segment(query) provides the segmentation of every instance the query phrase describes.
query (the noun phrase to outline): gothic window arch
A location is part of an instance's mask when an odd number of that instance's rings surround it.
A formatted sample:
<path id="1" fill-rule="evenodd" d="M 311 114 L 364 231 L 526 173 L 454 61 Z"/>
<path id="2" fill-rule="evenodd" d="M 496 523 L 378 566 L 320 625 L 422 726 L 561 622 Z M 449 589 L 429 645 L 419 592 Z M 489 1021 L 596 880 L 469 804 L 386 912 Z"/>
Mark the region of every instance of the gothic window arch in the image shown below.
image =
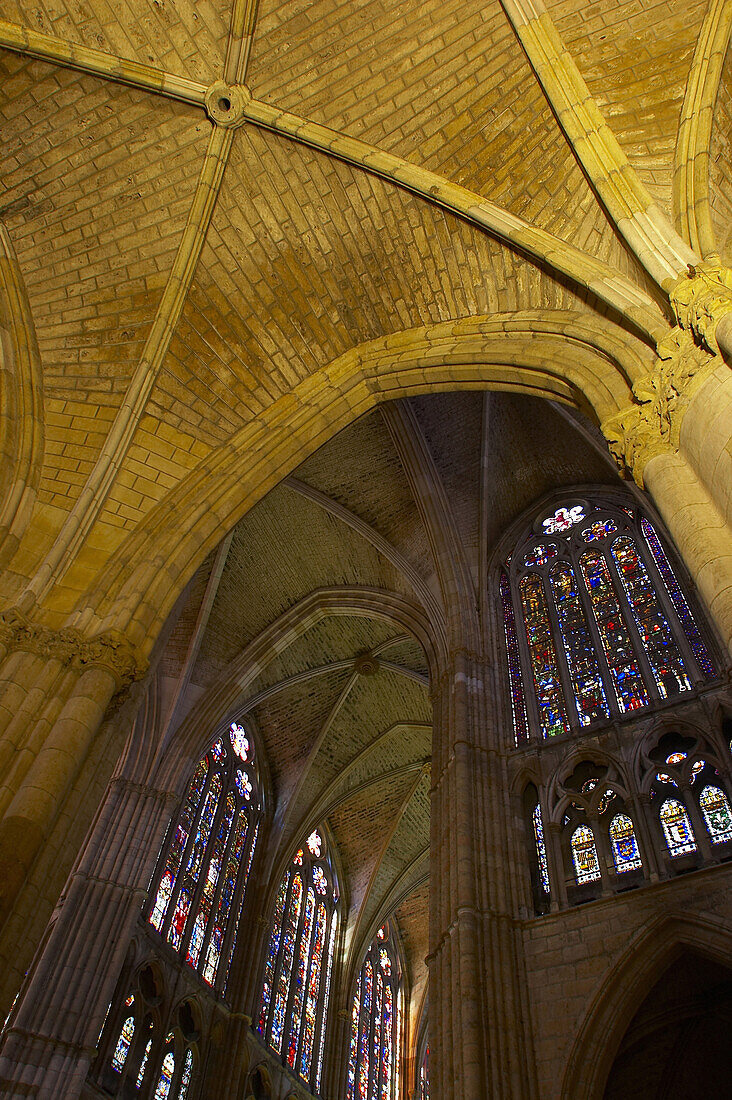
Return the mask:
<path id="1" fill-rule="evenodd" d="M 398 1076 L 400 1053 L 400 1018 L 401 970 L 394 932 L 388 921 L 380 928 L 366 954 L 356 984 L 351 1006 L 351 1025 L 347 1082 L 347 1100 L 394 1100 L 398 1095 Z"/>
<path id="2" fill-rule="evenodd" d="M 147 919 L 154 929 L 207 984 L 220 991 L 224 989 L 235 944 L 237 928 L 257 836 L 261 805 L 253 745 L 244 727 L 233 721 L 225 733 L 218 734 L 195 768 L 182 807 L 169 832 L 153 881 Z"/>
<path id="3" fill-rule="evenodd" d="M 619 718 L 685 692 L 717 676 L 717 669 L 689 601 L 681 587 L 654 525 L 637 509 L 600 501 L 572 498 L 538 518 L 529 534 L 519 542 L 501 573 L 500 586 L 515 742 L 518 746 L 534 735 L 547 738 L 569 734 L 602 722 Z"/>
<path id="4" fill-rule="evenodd" d="M 732 844 L 732 808 L 724 779 L 713 759 L 714 754 L 696 738 L 671 733 L 664 736 L 650 758 L 655 764 L 651 776 L 650 794 L 668 855 L 672 860 L 698 854 L 703 835 L 713 850 Z"/>
<path id="5" fill-rule="evenodd" d="M 258 1031 L 283 1062 L 317 1093 L 320 1086 L 337 923 L 338 895 L 323 830 L 315 828 L 295 854 L 280 883 L 276 897 L 270 936 L 265 963 L 258 1026 Z"/>

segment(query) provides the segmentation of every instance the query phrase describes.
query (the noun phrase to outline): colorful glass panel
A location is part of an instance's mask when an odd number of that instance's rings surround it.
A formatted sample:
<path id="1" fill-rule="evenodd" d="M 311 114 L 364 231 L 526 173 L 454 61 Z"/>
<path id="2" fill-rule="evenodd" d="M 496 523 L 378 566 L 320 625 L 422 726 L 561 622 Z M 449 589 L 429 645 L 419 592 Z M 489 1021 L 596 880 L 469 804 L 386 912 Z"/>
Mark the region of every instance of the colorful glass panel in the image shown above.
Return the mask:
<path id="1" fill-rule="evenodd" d="M 321 901 L 318 906 L 314 941 L 308 982 L 300 1063 L 300 1073 L 303 1078 L 309 1079 L 314 1046 L 318 997 L 327 927 L 327 914 L 325 906 Z"/>
<path id="2" fill-rule="evenodd" d="M 242 762 L 245 763 L 249 760 L 250 743 L 245 730 L 242 726 L 234 722 L 230 727 L 230 739 L 233 750 Z"/>
<path id="3" fill-rule="evenodd" d="M 187 842 L 190 830 L 203 790 L 208 770 L 208 758 L 204 757 L 197 765 L 187 793 L 186 800 L 174 833 L 149 921 L 157 931 L 161 932 Z"/>
<path id="4" fill-rule="evenodd" d="M 559 551 L 558 546 L 554 543 L 538 543 L 524 556 L 524 565 L 531 568 L 543 566 L 549 561 L 557 557 Z"/>
<path id="5" fill-rule="evenodd" d="M 559 507 L 552 516 L 545 518 L 542 522 L 542 527 L 547 534 L 564 533 L 580 522 L 585 518 L 583 507 L 579 505 L 568 507 Z"/>
<path id="6" fill-rule="evenodd" d="M 248 817 L 243 809 L 238 816 L 228 857 L 220 896 L 202 971 L 202 975 L 209 984 L 214 984 L 222 949 L 224 937 L 230 916 L 230 912 L 238 878 L 240 866 L 248 829 Z"/>
<path id="7" fill-rule="evenodd" d="M 206 795 L 196 831 L 194 843 L 191 849 L 172 921 L 168 934 L 168 940 L 175 949 L 180 948 L 185 931 L 193 893 L 195 892 L 214 820 L 222 787 L 220 774 L 215 774 L 212 778 L 210 786 Z"/>
<path id="8" fill-rule="evenodd" d="M 581 884 L 599 879 L 601 875 L 593 831 L 587 825 L 580 825 L 575 829 L 571 839 L 571 847 L 577 884 Z"/>
<path id="9" fill-rule="evenodd" d="M 114 1070 L 121 1073 L 124 1067 L 135 1032 L 135 1021 L 133 1015 L 129 1015 L 124 1021 L 111 1060 L 111 1065 Z"/>
<path id="10" fill-rule="evenodd" d="M 300 946 L 294 980 L 292 1006 L 290 1017 L 290 1037 L 288 1047 L 287 1060 L 290 1067 L 295 1067 L 300 1034 L 302 1011 L 308 967 L 313 921 L 315 910 L 315 895 L 312 889 L 308 889 L 304 920 L 300 938 Z"/>
<path id="11" fill-rule="evenodd" d="M 548 611 L 541 576 L 530 574 L 523 578 L 520 584 L 520 591 L 526 634 L 533 674 L 542 731 L 544 738 L 568 732 L 568 724 Z"/>
<path id="12" fill-rule="evenodd" d="M 616 565 L 661 697 L 666 698 L 687 690 L 692 686 L 681 655 L 668 622 L 662 610 L 645 565 L 639 555 L 634 541 L 627 535 L 614 540 L 610 551 Z"/>
<path id="13" fill-rule="evenodd" d="M 193 1066 L 193 1055 L 190 1047 L 186 1052 L 183 1069 L 181 1076 L 181 1081 L 178 1093 L 178 1100 L 186 1100 L 188 1090 L 191 1081 Z"/>
<path id="14" fill-rule="evenodd" d="M 430 1100 L 429 1085 L 429 1045 L 426 1045 L 425 1052 L 420 1068 L 419 1082 L 420 1086 L 419 1100 Z"/>
<path id="15" fill-rule="evenodd" d="M 675 857 L 696 851 L 697 846 L 695 842 L 693 831 L 685 808 L 677 799 L 669 798 L 664 801 L 659 811 L 659 815 L 670 856 Z"/>
<path id="16" fill-rule="evenodd" d="M 322 853 L 322 839 L 317 830 L 314 830 L 307 839 L 307 845 L 311 854 L 316 857 L 320 857 Z"/>
<path id="17" fill-rule="evenodd" d="M 543 824 L 540 805 L 537 801 L 532 816 L 532 820 L 541 884 L 542 890 L 548 895 L 550 892 L 550 887 L 547 858 L 544 837 Z"/>
<path id="18" fill-rule="evenodd" d="M 509 581 L 506 572 L 501 573 L 500 587 L 508 663 L 510 692 L 513 719 L 515 743 L 520 744 L 528 739 L 528 725 L 522 678 L 520 657 Z"/>
<path id="19" fill-rule="evenodd" d="M 642 868 L 642 863 L 632 820 L 627 814 L 616 814 L 610 823 L 609 832 L 613 857 L 617 874 Z"/>
<path id="20" fill-rule="evenodd" d="M 170 1092 L 173 1076 L 175 1069 L 175 1061 L 173 1051 L 168 1051 L 163 1060 L 160 1076 L 154 1094 L 154 1100 L 167 1100 Z"/>
<path id="21" fill-rule="evenodd" d="M 384 989 L 384 1004 L 382 1018 L 381 1082 L 381 1100 L 391 1100 L 391 1087 L 392 1071 L 394 1060 L 393 1031 L 393 995 L 391 986 L 387 983 Z"/>
<path id="22" fill-rule="evenodd" d="M 363 968 L 364 982 L 364 991 L 359 1052 L 358 1083 L 357 1100 L 368 1100 L 370 1057 L 369 1037 L 373 991 L 373 968 L 368 958 Z"/>
<path id="23" fill-rule="evenodd" d="M 381 1039 L 383 996 L 384 983 L 380 970 L 375 970 L 375 984 L 373 1014 L 372 1063 L 373 1080 L 370 1092 L 371 1097 L 380 1097 L 381 1057 Z"/>
<path id="24" fill-rule="evenodd" d="M 586 543 L 604 539 L 617 532 L 618 528 L 616 523 L 611 519 L 605 519 L 596 521 L 582 531 L 582 537 Z"/>
<path id="25" fill-rule="evenodd" d="M 136 1088 L 139 1089 L 143 1083 L 152 1046 L 152 1038 L 149 1038 L 145 1046 L 136 1081 Z"/>
<path id="26" fill-rule="evenodd" d="M 288 880 L 286 876 L 281 882 L 276 899 L 272 929 L 265 968 L 260 1016 L 258 1027 L 259 1033 L 264 1034 L 267 1017 L 270 1005 L 276 964 L 280 943 L 283 916 L 288 884 Z"/>
<path id="27" fill-rule="evenodd" d="M 648 705 L 649 699 L 623 618 L 606 560 L 602 554 L 595 552 L 586 552 L 580 559 L 582 574 L 589 596 L 605 654 L 607 659 L 618 704 L 623 713 Z"/>
<path id="28" fill-rule="evenodd" d="M 187 954 L 187 962 L 195 968 L 198 964 L 213 904 L 222 864 L 226 850 L 236 807 L 234 795 L 230 792 L 226 798 L 225 808 L 213 846 L 210 851 L 203 888 L 198 904 L 198 910 L 192 929 Z"/>
<path id="29" fill-rule="evenodd" d="M 594 644 L 590 635 L 573 570 L 569 565 L 563 563 L 556 566 L 551 572 L 550 579 L 559 625 L 580 724 L 586 726 L 598 719 L 609 718 L 610 713 Z"/>
<path id="30" fill-rule="evenodd" d="M 716 844 L 725 843 L 732 840 L 732 810 L 726 794 L 717 786 L 707 785 L 700 793 L 699 802 L 712 842 Z"/>
<path id="31" fill-rule="evenodd" d="M 710 679 L 716 676 L 717 672 L 686 600 L 652 524 L 644 518 L 641 521 L 641 528 L 652 555 L 698 665 L 704 677 Z"/>
<path id="32" fill-rule="evenodd" d="M 211 747 L 211 752 L 214 759 L 218 764 L 225 760 L 226 754 L 223 741 L 221 737 L 217 737 L 214 741 Z"/>
<path id="33" fill-rule="evenodd" d="M 272 1017 L 270 1041 L 275 1051 L 280 1052 L 294 956 L 296 931 L 298 927 L 303 891 L 302 876 L 296 873 L 292 881 L 291 896 L 283 934 L 280 955 L 280 967 L 277 979 Z"/>
<path id="34" fill-rule="evenodd" d="M 320 1087 L 325 1035 L 325 1024 L 327 1019 L 331 981 L 336 929 L 337 925 L 337 915 L 334 911 L 331 918 L 331 924 L 328 951 L 325 987 L 322 1008 L 320 1016 L 321 1021 L 316 1074 L 316 1092 Z"/>
<path id="35" fill-rule="evenodd" d="M 347 1079 L 347 1100 L 353 1100 L 354 1094 L 355 1080 L 358 1048 L 361 1005 L 362 975 L 359 974 L 355 993 L 352 1004 L 351 1017 L 351 1031 L 349 1051 L 349 1059 Z"/>

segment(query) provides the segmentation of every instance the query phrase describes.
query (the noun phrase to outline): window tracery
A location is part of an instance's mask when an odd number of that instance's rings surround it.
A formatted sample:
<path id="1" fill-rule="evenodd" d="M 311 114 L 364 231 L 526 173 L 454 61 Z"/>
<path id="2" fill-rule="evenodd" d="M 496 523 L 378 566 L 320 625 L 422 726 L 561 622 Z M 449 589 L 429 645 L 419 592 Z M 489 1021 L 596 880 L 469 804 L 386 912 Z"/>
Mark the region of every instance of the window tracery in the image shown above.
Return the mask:
<path id="1" fill-rule="evenodd" d="M 270 938 L 265 963 L 258 1025 L 258 1031 L 286 1065 L 301 1077 L 315 1092 L 319 1092 L 337 922 L 338 895 L 329 861 L 323 829 L 315 829 L 296 852 L 280 883 L 275 902 Z"/>
<path id="2" fill-rule="evenodd" d="M 180 812 L 171 831 L 154 882 L 148 922 L 209 986 L 224 989 L 236 939 L 236 932 L 256 841 L 260 805 L 253 747 L 244 727 L 234 721 L 225 733 L 216 736 L 195 769 Z"/>
<path id="3" fill-rule="evenodd" d="M 629 714 L 688 691 L 718 674 L 711 653 L 654 526 L 636 508 L 624 508 L 600 501 L 570 500 L 538 519 L 532 532 L 514 551 L 501 574 L 500 587 L 515 744 L 525 743 L 534 731 L 546 740 Z"/>
<path id="4" fill-rule="evenodd" d="M 351 1008 L 351 1028 L 347 1082 L 347 1100 L 393 1100 L 397 1094 L 400 1028 L 399 1019 L 401 988 L 401 969 L 393 930 L 388 922 L 379 929 L 366 955 L 357 980 Z"/>

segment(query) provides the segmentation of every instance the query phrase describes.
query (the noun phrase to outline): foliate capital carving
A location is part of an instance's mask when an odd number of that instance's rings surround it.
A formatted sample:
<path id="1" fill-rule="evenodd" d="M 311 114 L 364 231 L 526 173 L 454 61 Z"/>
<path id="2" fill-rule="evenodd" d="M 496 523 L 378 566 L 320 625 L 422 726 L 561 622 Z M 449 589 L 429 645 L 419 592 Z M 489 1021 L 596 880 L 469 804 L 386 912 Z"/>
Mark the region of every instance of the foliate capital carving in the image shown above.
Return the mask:
<path id="1" fill-rule="evenodd" d="M 144 669 L 133 648 L 120 632 L 108 632 L 89 639 L 80 631 L 74 628 L 63 628 L 56 630 L 30 621 L 16 609 L 12 608 L 0 613 L 0 642 L 7 650 L 21 650 L 35 654 L 45 659 L 53 659 L 82 671 L 88 668 L 104 668 L 114 676 L 120 690 L 141 676 Z"/>
<path id="2" fill-rule="evenodd" d="M 669 291 L 669 298 L 681 328 L 691 333 L 696 342 L 714 354 L 719 354 L 719 347 L 716 336 L 716 328 L 721 318 L 732 312 L 732 270 L 712 261 L 703 261 L 694 266 L 688 264 L 688 271 L 678 278 Z"/>
<path id="3" fill-rule="evenodd" d="M 656 346 L 658 354 L 652 371 L 633 384 L 634 402 L 604 422 L 602 428 L 612 454 L 622 471 L 630 473 L 640 486 L 644 487 L 643 472 L 649 460 L 659 454 L 675 452 L 678 448 L 681 425 L 685 411 L 694 393 L 715 367 L 715 360 L 696 345 L 690 332 L 675 327 L 669 335 Z"/>

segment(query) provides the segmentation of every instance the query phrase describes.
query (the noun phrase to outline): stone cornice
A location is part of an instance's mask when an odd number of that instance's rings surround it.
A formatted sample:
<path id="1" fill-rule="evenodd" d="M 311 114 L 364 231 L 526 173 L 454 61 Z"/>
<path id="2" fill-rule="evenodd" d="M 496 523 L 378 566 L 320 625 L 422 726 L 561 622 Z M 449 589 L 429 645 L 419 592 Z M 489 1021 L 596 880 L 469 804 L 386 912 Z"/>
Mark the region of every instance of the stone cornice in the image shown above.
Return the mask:
<path id="1" fill-rule="evenodd" d="M 120 690 L 141 677 L 144 671 L 145 663 L 123 635 L 114 631 L 106 632 L 90 638 L 75 628 L 53 629 L 30 621 L 15 608 L 0 612 L 0 644 L 8 651 L 26 651 L 47 659 L 54 659 L 80 671 L 93 668 L 103 668 L 113 675 Z"/>

